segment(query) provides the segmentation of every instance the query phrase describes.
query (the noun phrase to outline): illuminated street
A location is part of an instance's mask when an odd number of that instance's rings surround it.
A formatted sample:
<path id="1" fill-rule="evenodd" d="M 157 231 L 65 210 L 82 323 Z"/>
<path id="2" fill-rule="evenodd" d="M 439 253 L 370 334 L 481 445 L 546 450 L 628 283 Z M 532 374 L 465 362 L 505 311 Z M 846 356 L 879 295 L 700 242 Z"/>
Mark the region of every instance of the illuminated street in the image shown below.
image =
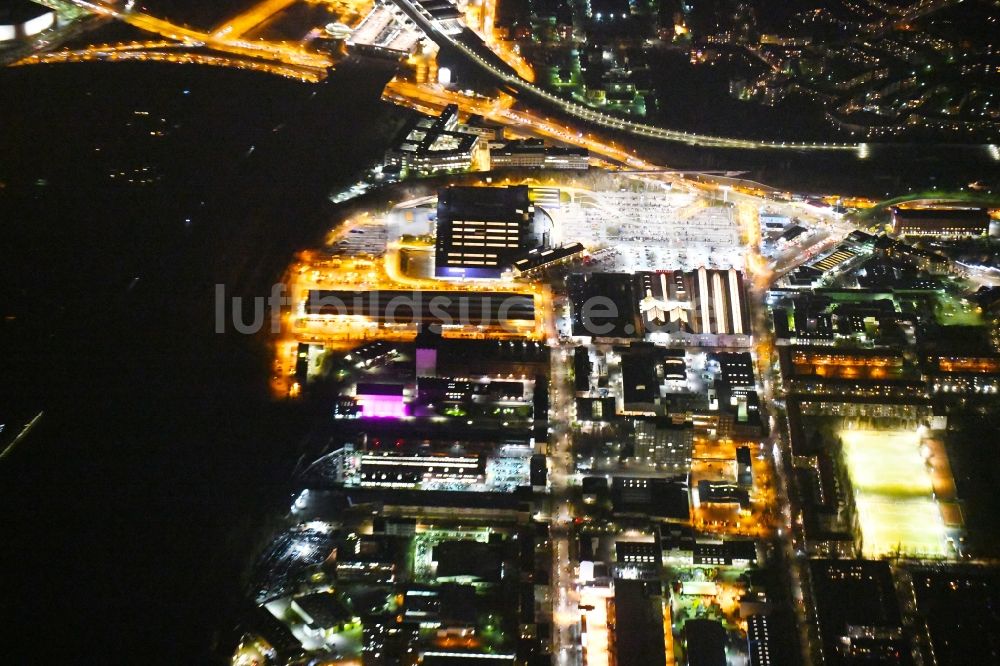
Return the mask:
<path id="1" fill-rule="evenodd" d="M 85 49 L 65 50 L 34 54 L 14 64 L 21 65 L 61 62 L 83 62 L 95 60 L 142 60 L 232 67 L 269 73 L 314 83 L 323 79 L 334 62 L 329 56 L 296 45 L 243 39 L 245 33 L 292 4 L 296 0 L 265 0 L 251 9 L 235 17 L 210 33 L 197 31 L 160 18 L 129 9 L 122 12 L 112 5 L 84 0 L 71 0 L 77 7 L 95 14 L 119 20 L 143 31 L 169 39 L 172 43 L 97 45 Z M 159 50 L 170 46 L 182 49 L 208 49 L 208 53 L 189 53 Z M 224 55 L 213 54 L 214 50 Z"/>

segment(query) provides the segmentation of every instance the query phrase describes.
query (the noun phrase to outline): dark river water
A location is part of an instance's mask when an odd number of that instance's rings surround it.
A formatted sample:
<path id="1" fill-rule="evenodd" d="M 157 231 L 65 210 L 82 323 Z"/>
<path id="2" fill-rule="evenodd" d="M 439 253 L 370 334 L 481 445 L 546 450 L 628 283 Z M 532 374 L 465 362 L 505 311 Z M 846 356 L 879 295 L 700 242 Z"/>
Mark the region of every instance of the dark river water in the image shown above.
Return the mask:
<path id="1" fill-rule="evenodd" d="M 326 195 L 380 155 L 401 114 L 378 97 L 391 71 L 386 65 L 347 63 L 319 87 L 221 69 L 149 64 L 96 64 L 0 70 L 0 406 L 0 422 L 15 430 L 40 410 L 45 412 L 35 429 L 0 465 L 0 593 L 7 663 L 206 663 L 238 615 L 243 573 L 255 545 L 268 528 L 268 513 L 287 508 L 287 484 L 306 428 L 313 423 L 313 406 L 273 404 L 266 394 L 270 357 L 266 337 L 214 333 L 214 284 L 223 283 L 231 295 L 265 295 L 297 249 L 313 244 L 337 220 Z"/>

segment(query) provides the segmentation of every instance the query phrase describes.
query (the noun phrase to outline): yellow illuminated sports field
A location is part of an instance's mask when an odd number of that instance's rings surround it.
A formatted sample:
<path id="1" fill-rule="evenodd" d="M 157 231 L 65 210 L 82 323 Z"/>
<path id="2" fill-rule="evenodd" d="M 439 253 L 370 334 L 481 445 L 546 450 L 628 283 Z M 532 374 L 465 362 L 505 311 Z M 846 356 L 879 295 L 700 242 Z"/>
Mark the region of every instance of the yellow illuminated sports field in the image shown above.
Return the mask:
<path id="1" fill-rule="evenodd" d="M 903 556 L 940 557 L 948 554 L 944 521 L 934 498 L 931 474 L 920 451 L 920 435 L 914 431 L 845 430 L 840 432 L 846 464 L 854 491 L 863 541 L 863 552 L 866 557 L 878 557 L 898 552 Z"/>

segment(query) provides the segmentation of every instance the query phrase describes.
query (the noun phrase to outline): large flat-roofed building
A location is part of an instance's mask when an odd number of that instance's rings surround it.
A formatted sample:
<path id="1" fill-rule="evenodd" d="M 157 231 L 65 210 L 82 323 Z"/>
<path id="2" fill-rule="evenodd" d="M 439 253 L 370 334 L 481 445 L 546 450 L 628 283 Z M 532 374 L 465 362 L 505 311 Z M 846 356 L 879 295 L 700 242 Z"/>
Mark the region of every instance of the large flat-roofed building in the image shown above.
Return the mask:
<path id="1" fill-rule="evenodd" d="M 464 377 L 478 377 L 482 376 L 516 378 L 530 378 L 548 374 L 550 357 L 548 348 L 541 342 L 522 340 L 483 340 L 452 338 L 444 338 L 439 334 L 423 329 L 416 342 L 417 376 Z"/>
<path id="2" fill-rule="evenodd" d="M 0 43 L 11 41 L 21 38 L 28 38 L 38 34 L 56 25 L 56 16 L 53 10 L 38 3 L 27 0 L 4 0 L 0 5 Z"/>
<path id="3" fill-rule="evenodd" d="M 374 291 L 310 290 L 305 306 L 308 316 L 362 316 L 382 324 L 406 325 L 433 324 L 448 326 L 534 326 L 535 310 L 533 296 L 510 292 L 425 291 L 380 290 Z"/>
<path id="4" fill-rule="evenodd" d="M 665 470 L 675 473 L 686 473 L 691 467 L 693 440 L 693 428 L 691 423 L 686 421 L 678 424 L 668 419 L 635 420 L 634 428 L 635 432 L 634 458 L 638 461 L 663 467 Z"/>
<path id="5" fill-rule="evenodd" d="M 421 666 L 483 666 L 487 664 L 491 666 L 512 666 L 517 663 L 515 654 L 507 654 L 487 653 L 434 650 L 422 651 Z"/>
<path id="6" fill-rule="evenodd" d="M 696 542 L 693 547 L 692 554 L 692 562 L 696 565 L 748 567 L 758 562 L 756 542 L 749 540 L 725 540 L 721 542 Z"/>
<path id="7" fill-rule="evenodd" d="M 667 390 L 686 383 L 686 365 L 684 351 L 656 346 L 651 343 L 637 343 L 621 351 L 623 413 L 638 414 L 661 414 Z"/>
<path id="8" fill-rule="evenodd" d="M 407 488 L 416 487 L 425 482 L 434 480 L 443 481 L 461 481 L 470 482 L 482 479 L 485 473 L 485 460 L 479 455 L 438 455 L 398 454 L 394 452 L 383 451 L 365 453 L 360 458 L 360 485 Z"/>
<path id="9" fill-rule="evenodd" d="M 755 381 L 753 359 L 749 352 L 714 352 L 709 355 L 709 359 L 718 363 L 720 369 L 718 382 L 732 389 L 754 389 L 756 385 Z"/>
<path id="10" fill-rule="evenodd" d="M 436 276 L 450 278 L 497 278 L 528 250 L 534 246 L 532 231 L 535 206 L 529 201 L 529 190 L 527 186 L 504 187 L 446 187 L 439 192 L 437 217 L 435 271 Z"/>
<path id="11" fill-rule="evenodd" d="M 334 33 L 340 30 L 351 32 L 345 43 L 350 47 L 370 55 L 397 58 L 413 54 L 419 46 L 419 36 L 416 31 L 408 29 L 406 18 L 393 10 L 394 5 L 376 3 L 368 14 L 353 30 L 341 23 L 328 26 L 327 32 Z"/>
<path id="12" fill-rule="evenodd" d="M 526 139 L 510 141 L 500 147 L 491 149 L 491 168 L 515 167 L 530 168 L 571 169 L 583 170 L 589 168 L 589 151 L 584 148 L 567 148 L 546 146 L 541 139 Z"/>
<path id="13" fill-rule="evenodd" d="M 990 218 L 985 208 L 962 207 L 909 208 L 893 207 L 892 212 L 893 233 L 902 236 L 980 236 L 988 233 Z"/>
<path id="14" fill-rule="evenodd" d="M 658 581 L 647 581 L 619 579 L 615 581 L 614 590 L 613 638 L 615 663 L 621 666 L 632 664 L 657 665 L 666 663 L 664 632 L 663 599 Z"/>
<path id="15" fill-rule="evenodd" d="M 912 572 L 913 586 L 916 598 L 918 616 L 926 625 L 936 664 L 994 664 L 1000 662 L 1000 614 L 996 613 L 1000 605 L 1000 575 L 994 568 L 956 567 L 947 569 L 922 568 Z"/>
<path id="16" fill-rule="evenodd" d="M 439 543 L 433 547 L 431 558 L 436 565 L 436 579 L 440 581 L 454 579 L 468 582 L 479 581 L 499 583 L 503 576 L 503 559 L 501 543 L 494 541 L 486 543 L 471 540 L 448 540 Z"/>
<path id="17" fill-rule="evenodd" d="M 911 664 L 910 645 L 903 632 L 900 613 L 889 562 L 860 560 L 811 560 L 809 565 L 821 641 L 826 665 L 867 663 L 890 664 Z"/>
<path id="18" fill-rule="evenodd" d="M 533 378 L 539 375 L 547 376 L 549 371 L 550 351 L 542 342 L 525 340 L 494 340 L 445 338 L 439 333 L 424 327 L 418 334 L 416 341 L 416 357 L 415 369 L 417 377 L 484 377 Z"/>
<path id="19" fill-rule="evenodd" d="M 572 243 L 565 246 L 545 249 L 538 248 L 531 250 L 519 259 L 513 262 L 514 274 L 519 277 L 536 271 L 545 269 L 566 261 L 583 252 L 585 248 L 581 243 Z"/>

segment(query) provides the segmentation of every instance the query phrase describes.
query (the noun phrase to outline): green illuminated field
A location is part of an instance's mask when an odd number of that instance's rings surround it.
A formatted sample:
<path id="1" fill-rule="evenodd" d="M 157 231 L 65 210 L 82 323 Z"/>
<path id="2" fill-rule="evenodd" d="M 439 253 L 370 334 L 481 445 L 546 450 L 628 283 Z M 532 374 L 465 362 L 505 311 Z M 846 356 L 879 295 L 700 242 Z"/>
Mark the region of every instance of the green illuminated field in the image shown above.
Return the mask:
<path id="1" fill-rule="evenodd" d="M 931 475 L 920 452 L 918 433 L 910 431 L 878 431 L 846 430 L 840 432 L 848 472 L 853 486 L 862 534 L 864 556 L 876 557 L 894 553 L 898 550 L 901 554 L 926 557 L 945 556 L 948 552 L 944 525 L 937 503 L 933 500 Z"/>

